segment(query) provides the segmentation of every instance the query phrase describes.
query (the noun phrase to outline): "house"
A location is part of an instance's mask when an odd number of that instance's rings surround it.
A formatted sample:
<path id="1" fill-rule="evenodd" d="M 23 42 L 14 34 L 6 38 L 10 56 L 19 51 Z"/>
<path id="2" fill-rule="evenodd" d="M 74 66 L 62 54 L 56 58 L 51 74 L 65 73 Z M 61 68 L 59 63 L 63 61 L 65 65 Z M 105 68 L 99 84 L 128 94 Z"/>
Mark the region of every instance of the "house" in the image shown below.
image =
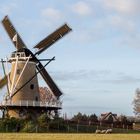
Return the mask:
<path id="1" fill-rule="evenodd" d="M 102 123 L 113 123 L 118 122 L 118 119 L 117 114 L 114 114 L 111 112 L 107 113 L 100 114 L 102 115 L 99 117 L 99 121 Z"/>
<path id="2" fill-rule="evenodd" d="M 107 113 L 100 114 L 102 115 L 99 117 L 100 126 L 117 127 L 115 128 L 117 128 L 132 129 L 133 125 L 134 119 L 133 117 L 128 117 L 124 115 L 117 116 L 117 114 L 114 114 L 111 112 Z M 137 127 L 135 124 L 135 128 Z"/>

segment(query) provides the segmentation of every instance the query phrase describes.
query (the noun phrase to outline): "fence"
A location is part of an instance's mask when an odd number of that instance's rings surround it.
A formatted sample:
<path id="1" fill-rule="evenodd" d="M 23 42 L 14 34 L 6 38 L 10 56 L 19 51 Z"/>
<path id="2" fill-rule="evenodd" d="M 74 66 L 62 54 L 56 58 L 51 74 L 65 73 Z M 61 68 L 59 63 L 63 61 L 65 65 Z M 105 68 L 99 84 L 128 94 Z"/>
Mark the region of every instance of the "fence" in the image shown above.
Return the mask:
<path id="1" fill-rule="evenodd" d="M 75 124 L 73 123 L 60 120 L 52 120 L 44 125 L 45 124 L 41 125 L 40 123 L 36 122 L 28 121 L 24 120 L 18 121 L 13 119 L 5 121 L 1 120 L 0 127 L 0 132 L 20 132 L 37 133 L 37 132 L 44 133 L 78 133 L 95 133 L 96 130 L 106 130 L 110 128 L 114 131 L 111 132 L 116 133 L 132 133 L 139 132 L 134 130 L 126 128 L 119 128 L 109 127 L 101 126 L 93 124 Z"/>
<path id="2" fill-rule="evenodd" d="M 11 101 L 7 100 L 9 101 L 3 101 L 0 105 L 1 106 L 25 106 L 30 107 L 28 106 L 42 107 L 56 107 L 61 108 L 62 106 L 62 102 L 58 101 L 48 102 L 50 101 L 46 102 L 43 102 L 31 100 L 25 100 L 15 101 Z"/>

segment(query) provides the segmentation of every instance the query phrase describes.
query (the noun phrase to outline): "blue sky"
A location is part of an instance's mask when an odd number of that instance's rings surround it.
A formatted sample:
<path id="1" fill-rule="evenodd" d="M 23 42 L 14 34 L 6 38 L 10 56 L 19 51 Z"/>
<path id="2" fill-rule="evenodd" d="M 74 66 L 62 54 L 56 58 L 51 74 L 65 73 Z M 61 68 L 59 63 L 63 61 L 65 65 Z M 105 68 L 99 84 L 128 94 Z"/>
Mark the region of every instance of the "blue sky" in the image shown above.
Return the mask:
<path id="1" fill-rule="evenodd" d="M 136 88 L 140 88 L 140 64 L 139 66 L 140 58 L 140 27 L 139 29 L 140 21 L 140 0 L 72 0 L 74 1 L 66 0 L 61 0 L 57 1 L 53 0 L 42 0 L 38 1 L 30 0 L 0 0 L 0 19 L 2 20 L 5 15 L 9 15 L 9 16 L 27 46 L 35 52 L 32 48 L 38 42 L 64 23 L 68 23 L 73 30 L 72 32 L 51 47 L 38 57 L 41 58 L 50 58 L 55 56 L 57 60 L 48 65 L 47 69 L 61 89 L 65 95 L 62 97 L 63 103 L 63 108 L 62 112 L 66 112 L 70 115 L 80 111 L 89 114 L 94 113 L 99 114 L 103 112 L 111 111 L 115 113 L 129 115 L 133 115 L 133 108 L 132 103 L 135 93 Z M 0 24 L 0 58 L 5 58 L 5 56 L 9 56 L 11 52 L 15 49 L 12 44 L 2 26 Z M 46 84 L 40 79 L 42 87 Z"/>

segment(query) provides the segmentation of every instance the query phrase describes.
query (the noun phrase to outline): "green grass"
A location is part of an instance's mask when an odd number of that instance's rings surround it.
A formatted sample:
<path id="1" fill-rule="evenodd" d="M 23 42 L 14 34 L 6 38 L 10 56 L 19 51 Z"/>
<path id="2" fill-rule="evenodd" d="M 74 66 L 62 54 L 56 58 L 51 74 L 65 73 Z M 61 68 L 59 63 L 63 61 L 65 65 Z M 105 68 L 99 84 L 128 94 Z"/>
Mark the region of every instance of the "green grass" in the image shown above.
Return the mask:
<path id="1" fill-rule="evenodd" d="M 0 133 L 0 140 L 140 140 L 140 134 L 58 134 L 54 133 L 56 134 L 48 133 Z"/>

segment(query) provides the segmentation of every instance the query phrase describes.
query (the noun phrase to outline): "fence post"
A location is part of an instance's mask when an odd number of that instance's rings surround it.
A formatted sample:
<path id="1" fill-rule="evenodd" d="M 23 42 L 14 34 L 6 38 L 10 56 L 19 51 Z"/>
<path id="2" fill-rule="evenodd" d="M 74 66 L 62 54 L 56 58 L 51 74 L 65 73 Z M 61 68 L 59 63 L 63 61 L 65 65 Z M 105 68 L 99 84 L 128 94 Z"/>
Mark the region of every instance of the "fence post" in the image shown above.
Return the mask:
<path id="1" fill-rule="evenodd" d="M 100 126 L 102 126 L 102 122 L 100 120 Z"/>
<path id="2" fill-rule="evenodd" d="M 69 132 L 69 124 L 67 128 L 68 130 L 68 134 Z"/>
<path id="3" fill-rule="evenodd" d="M 112 129 L 113 127 L 113 122 L 111 125 Z"/>
<path id="4" fill-rule="evenodd" d="M 59 124 L 59 120 L 58 123 L 58 133 L 60 131 Z"/>
<path id="5" fill-rule="evenodd" d="M 99 127 L 97 124 L 97 129 L 98 131 Z"/>
<path id="6" fill-rule="evenodd" d="M 128 129 L 129 129 L 127 124 L 127 131 L 128 133 Z"/>
<path id="7" fill-rule="evenodd" d="M 6 125 L 6 132 L 8 132 L 8 125 Z"/>
<path id="8" fill-rule="evenodd" d="M 36 134 L 38 131 L 38 126 L 36 126 Z"/>
<path id="9" fill-rule="evenodd" d="M 79 130 L 79 124 L 77 124 L 77 134 Z"/>
<path id="10" fill-rule="evenodd" d="M 26 120 L 27 128 L 27 133 L 28 131 L 28 122 Z"/>
<path id="11" fill-rule="evenodd" d="M 90 129 L 91 121 L 89 121 L 88 126 L 88 132 L 90 132 Z"/>

